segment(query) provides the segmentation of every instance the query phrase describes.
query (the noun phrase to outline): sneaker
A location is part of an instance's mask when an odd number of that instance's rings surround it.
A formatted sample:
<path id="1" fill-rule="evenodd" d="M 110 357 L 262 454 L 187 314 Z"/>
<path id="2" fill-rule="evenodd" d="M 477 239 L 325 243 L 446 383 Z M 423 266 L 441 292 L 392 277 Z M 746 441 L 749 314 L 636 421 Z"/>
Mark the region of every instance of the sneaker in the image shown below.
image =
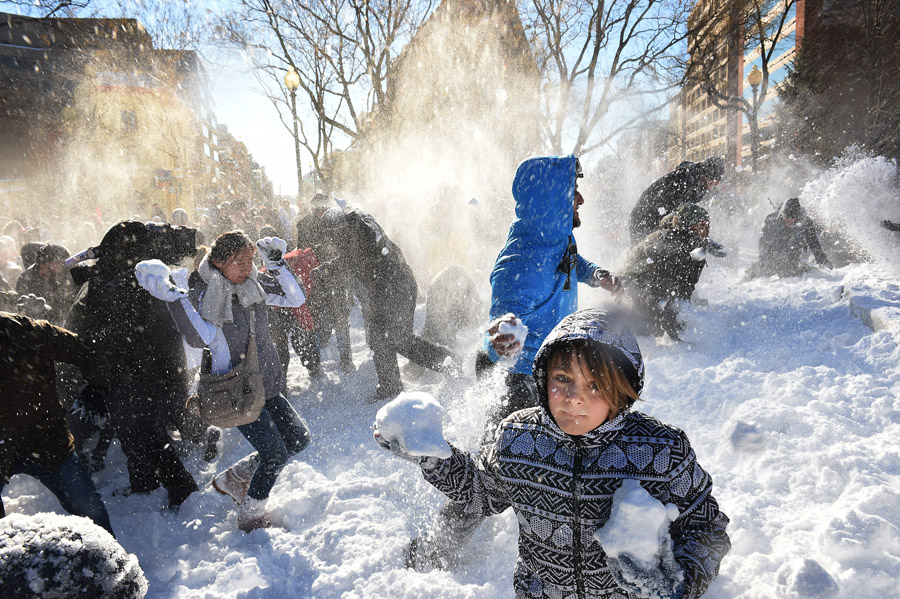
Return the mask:
<path id="1" fill-rule="evenodd" d="M 270 527 L 272 523 L 270 514 L 265 510 L 266 500 L 258 500 L 251 498 L 248 498 L 241 504 L 238 515 L 238 525 L 239 529 L 245 532 L 250 532 L 257 529 Z"/>
<path id="2" fill-rule="evenodd" d="M 212 481 L 212 485 L 219 493 L 230 496 L 238 505 L 242 505 L 245 501 L 249 490 L 250 482 L 258 466 L 259 462 L 258 453 L 253 453 L 216 476 Z"/>

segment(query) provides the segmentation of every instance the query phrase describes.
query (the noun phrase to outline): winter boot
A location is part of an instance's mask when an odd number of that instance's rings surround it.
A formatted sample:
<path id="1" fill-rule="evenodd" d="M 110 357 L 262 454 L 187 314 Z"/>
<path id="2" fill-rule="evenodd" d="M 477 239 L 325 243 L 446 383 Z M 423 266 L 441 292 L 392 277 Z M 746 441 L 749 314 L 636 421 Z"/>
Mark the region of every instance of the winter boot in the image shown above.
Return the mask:
<path id="1" fill-rule="evenodd" d="M 240 506 L 238 514 L 238 527 L 245 532 L 249 532 L 261 528 L 268 528 L 271 524 L 271 519 L 270 514 L 265 510 L 266 499 L 256 500 L 251 497 L 247 497 Z"/>
<path id="2" fill-rule="evenodd" d="M 216 427 L 210 427 L 208 431 L 203 458 L 204 462 L 210 462 L 216 458 L 218 454 L 218 442 L 221 436 L 221 430 Z"/>
<path id="3" fill-rule="evenodd" d="M 229 495 L 239 505 L 244 504 L 250 484 L 259 464 L 259 460 L 258 453 L 254 453 L 241 460 L 226 470 L 217 475 L 212 482 L 213 486 L 219 493 Z"/>

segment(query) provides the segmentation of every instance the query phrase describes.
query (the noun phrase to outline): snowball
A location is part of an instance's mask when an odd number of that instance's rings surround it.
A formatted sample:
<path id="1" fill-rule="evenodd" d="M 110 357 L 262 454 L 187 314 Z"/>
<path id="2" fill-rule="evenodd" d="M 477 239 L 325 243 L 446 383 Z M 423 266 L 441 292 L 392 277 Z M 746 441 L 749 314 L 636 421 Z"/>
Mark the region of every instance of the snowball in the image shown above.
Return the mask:
<path id="1" fill-rule="evenodd" d="M 406 453 L 415 456 L 429 456 L 445 459 L 450 457 L 451 450 L 442 433 L 443 408 L 430 394 L 423 392 L 402 392 L 396 398 L 381 408 L 376 415 L 376 426 L 381 437 L 388 441 L 397 440 Z"/>
<path id="2" fill-rule="evenodd" d="M 610 517 L 606 524 L 595 532 L 594 537 L 601 545 L 608 556 L 616 558 L 623 554 L 627 554 L 639 564 L 649 569 L 655 568 L 659 561 L 659 548 L 663 541 L 670 542 L 669 523 L 679 516 L 678 508 L 671 503 L 664 505 L 653 497 L 635 479 L 626 479 L 613 495 L 613 505 Z"/>
<path id="3" fill-rule="evenodd" d="M 502 334 L 510 334 L 514 335 L 514 339 L 509 343 L 511 344 L 518 342 L 522 343 L 523 345 L 528 333 L 528 327 L 517 317 L 513 323 L 505 322 L 501 322 L 499 325 L 499 332 Z"/>

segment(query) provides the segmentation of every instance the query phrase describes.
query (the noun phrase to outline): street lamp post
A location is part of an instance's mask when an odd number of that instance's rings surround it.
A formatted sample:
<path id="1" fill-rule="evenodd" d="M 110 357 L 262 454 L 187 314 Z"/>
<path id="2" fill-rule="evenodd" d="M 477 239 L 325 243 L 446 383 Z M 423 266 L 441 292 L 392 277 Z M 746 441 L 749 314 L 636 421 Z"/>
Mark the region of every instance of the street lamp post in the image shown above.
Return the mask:
<path id="1" fill-rule="evenodd" d="M 293 66 L 290 66 L 284 77 L 284 82 L 290 93 L 291 108 L 291 112 L 293 120 L 293 133 L 295 144 L 296 165 L 297 169 L 298 187 L 297 197 L 300 198 L 302 186 L 302 175 L 300 153 L 300 144 L 298 128 L 298 121 L 296 107 L 296 91 L 300 84 L 300 78 Z"/>
<path id="2" fill-rule="evenodd" d="M 753 96 L 753 101 L 750 112 L 748 113 L 751 130 L 751 146 L 752 166 L 754 173 L 756 172 L 759 149 L 758 109 L 758 90 L 763 78 L 763 72 L 754 64 L 748 75 L 747 80 L 751 87 Z"/>

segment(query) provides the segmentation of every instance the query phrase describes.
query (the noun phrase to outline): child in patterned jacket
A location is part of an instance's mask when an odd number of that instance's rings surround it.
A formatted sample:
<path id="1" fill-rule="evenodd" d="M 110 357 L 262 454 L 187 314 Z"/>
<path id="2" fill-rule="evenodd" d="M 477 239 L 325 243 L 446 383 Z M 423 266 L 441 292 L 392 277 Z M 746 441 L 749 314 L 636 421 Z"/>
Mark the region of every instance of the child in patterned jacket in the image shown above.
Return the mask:
<path id="1" fill-rule="evenodd" d="M 711 477 L 697 464 L 696 456 L 684 432 L 631 408 L 643 388 L 644 364 L 636 339 L 617 316 L 600 309 L 583 309 L 563 319 L 545 339 L 533 363 L 542 406 L 518 411 L 501 422 L 492 441 L 477 458 L 452 446 L 449 459 L 408 455 L 399 440 L 384 438 L 376 428 L 374 437 L 380 445 L 418 463 L 426 480 L 472 514 L 493 515 L 513 507 L 519 524 L 518 557 L 514 575 L 515 598 L 693 599 L 703 594 L 718 572 L 720 562 L 731 546 L 726 531 L 728 520 L 713 497 Z M 673 504 L 679 513 L 660 537 L 660 549 L 650 562 L 620 551 L 605 551 L 595 534 L 611 519 L 614 492 L 631 478 L 660 504 Z"/>

